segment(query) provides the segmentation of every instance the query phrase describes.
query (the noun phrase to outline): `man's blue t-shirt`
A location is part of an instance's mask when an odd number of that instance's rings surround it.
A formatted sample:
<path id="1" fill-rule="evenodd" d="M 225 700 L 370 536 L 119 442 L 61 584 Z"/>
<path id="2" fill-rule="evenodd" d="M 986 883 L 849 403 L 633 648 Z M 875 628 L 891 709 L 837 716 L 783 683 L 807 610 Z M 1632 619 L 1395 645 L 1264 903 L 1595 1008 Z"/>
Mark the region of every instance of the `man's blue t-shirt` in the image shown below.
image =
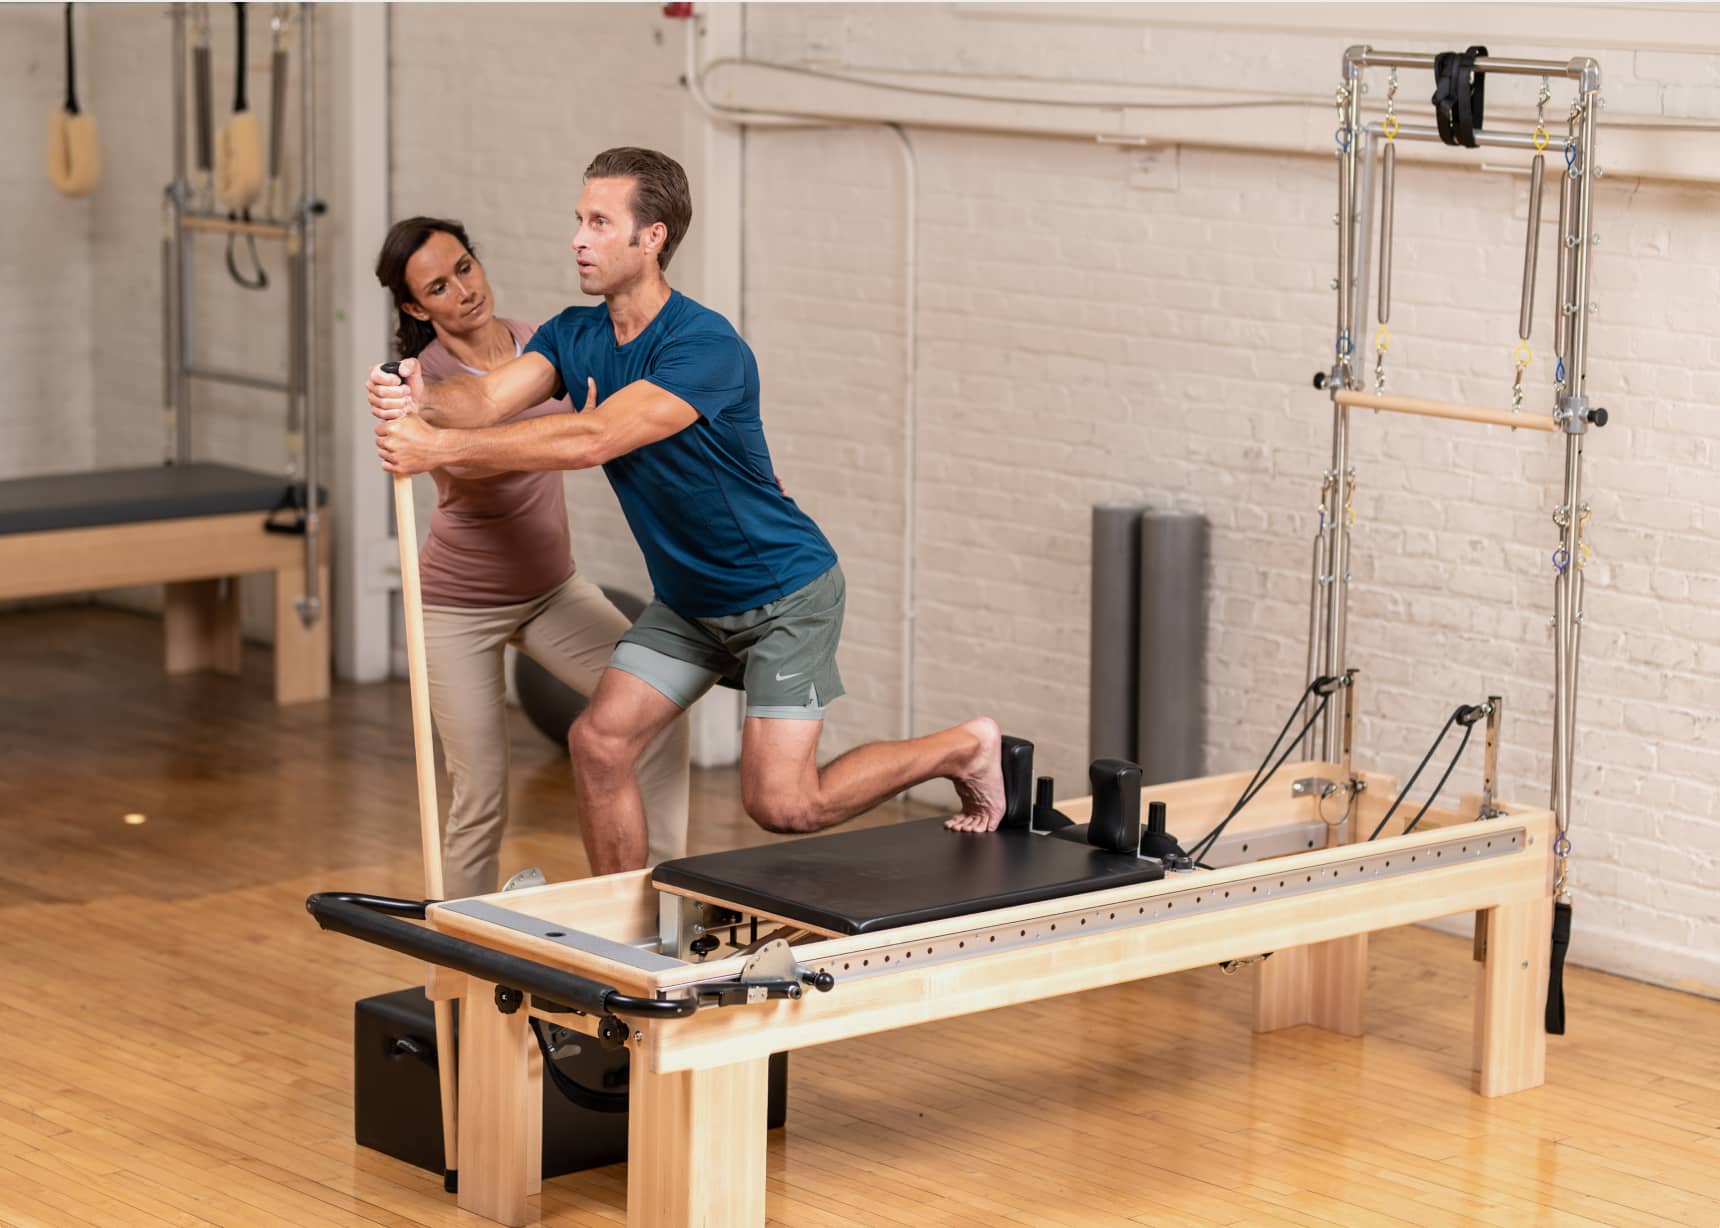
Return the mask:
<path id="1" fill-rule="evenodd" d="M 584 404 L 587 377 L 595 379 L 599 403 L 635 381 L 645 379 L 690 404 L 700 415 L 693 424 L 671 436 L 610 461 L 603 466 L 641 549 L 658 598 L 684 617 L 716 617 L 758 608 L 800 589 L 836 565 L 836 553 L 817 526 L 778 486 L 759 413 L 759 376 L 754 354 L 725 318 L 675 291 L 639 337 L 618 346 L 606 305 L 570 307 L 540 327 L 525 348 L 551 361 L 576 406 Z"/>

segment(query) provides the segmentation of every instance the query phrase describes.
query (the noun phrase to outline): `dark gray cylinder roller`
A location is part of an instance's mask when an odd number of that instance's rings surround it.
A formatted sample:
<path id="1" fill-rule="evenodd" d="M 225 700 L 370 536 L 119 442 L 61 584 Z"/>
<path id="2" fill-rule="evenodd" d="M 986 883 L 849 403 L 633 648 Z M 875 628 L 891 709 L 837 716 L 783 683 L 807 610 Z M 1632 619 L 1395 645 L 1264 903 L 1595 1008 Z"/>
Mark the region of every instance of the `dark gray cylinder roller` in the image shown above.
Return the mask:
<path id="1" fill-rule="evenodd" d="M 1209 527 L 1205 517 L 1195 513 L 1149 512 L 1141 516 L 1137 737 L 1134 761 L 1142 767 L 1144 784 L 1152 784 L 1198 777 L 1204 773 L 1204 664 Z"/>
<path id="2" fill-rule="evenodd" d="M 1139 620 L 1141 515 L 1146 509 L 1140 504 L 1100 504 L 1093 507 L 1091 553 L 1090 688 L 1089 760 L 1106 758 L 1132 760 L 1136 744 Z"/>

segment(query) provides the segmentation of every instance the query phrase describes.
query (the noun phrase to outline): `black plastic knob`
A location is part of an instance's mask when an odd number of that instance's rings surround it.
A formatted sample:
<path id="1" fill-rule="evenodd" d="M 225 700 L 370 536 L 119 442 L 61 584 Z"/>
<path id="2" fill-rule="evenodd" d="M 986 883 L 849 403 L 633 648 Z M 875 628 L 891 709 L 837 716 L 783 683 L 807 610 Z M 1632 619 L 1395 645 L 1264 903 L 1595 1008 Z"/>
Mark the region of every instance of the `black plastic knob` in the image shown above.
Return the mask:
<path id="1" fill-rule="evenodd" d="M 1591 410 L 1588 416 L 1590 423 L 1596 427 L 1603 427 L 1607 424 L 1609 415 L 1605 408 L 1598 407 Z"/>
<path id="2" fill-rule="evenodd" d="M 827 969 L 803 974 L 801 980 L 819 992 L 828 992 L 834 987 L 835 981 L 833 976 Z"/>
<path id="3" fill-rule="evenodd" d="M 398 376 L 400 364 L 399 361 L 389 361 L 381 364 L 381 370 L 386 373 Z"/>
<path id="4" fill-rule="evenodd" d="M 1147 832 L 1154 835 L 1163 834 L 1167 829 L 1167 808 L 1165 803 L 1161 801 L 1151 801 L 1148 806 L 1147 827 Z"/>
<path id="5" fill-rule="evenodd" d="M 1328 377 L 1325 371 L 1319 371 L 1314 374 L 1312 382 L 1313 388 L 1317 390 L 1324 390 Z"/>

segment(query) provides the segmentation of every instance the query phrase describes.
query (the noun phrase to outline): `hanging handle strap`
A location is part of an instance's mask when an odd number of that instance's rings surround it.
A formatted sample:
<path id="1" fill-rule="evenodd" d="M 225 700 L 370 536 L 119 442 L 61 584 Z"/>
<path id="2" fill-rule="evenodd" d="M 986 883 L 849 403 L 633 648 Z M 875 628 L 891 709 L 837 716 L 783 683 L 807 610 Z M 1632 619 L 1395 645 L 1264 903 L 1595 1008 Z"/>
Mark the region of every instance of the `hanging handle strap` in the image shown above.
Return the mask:
<path id="1" fill-rule="evenodd" d="M 66 75 L 66 89 L 64 109 L 68 114 L 77 115 L 80 110 L 76 95 L 73 14 L 73 5 L 69 2 L 64 6 Z"/>
<path id="2" fill-rule="evenodd" d="M 1556 900 L 1554 906 L 1549 967 L 1549 983 L 1545 1014 L 1545 1031 L 1552 1035 L 1564 1035 L 1566 1030 L 1565 1002 L 1563 988 L 1563 971 L 1571 934 L 1572 906 L 1568 900 Z"/>
<path id="3" fill-rule="evenodd" d="M 249 109 L 246 90 L 247 76 L 247 32 L 246 3 L 235 3 L 236 31 L 235 87 L 234 98 L 234 113 L 241 113 Z"/>

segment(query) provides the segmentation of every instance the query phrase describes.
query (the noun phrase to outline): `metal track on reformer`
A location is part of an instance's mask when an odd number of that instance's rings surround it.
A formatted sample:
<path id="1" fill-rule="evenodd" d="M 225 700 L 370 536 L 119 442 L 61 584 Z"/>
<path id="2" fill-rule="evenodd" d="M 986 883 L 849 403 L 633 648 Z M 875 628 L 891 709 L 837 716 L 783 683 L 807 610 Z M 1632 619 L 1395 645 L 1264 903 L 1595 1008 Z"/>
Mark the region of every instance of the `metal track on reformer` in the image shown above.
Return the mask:
<path id="1" fill-rule="evenodd" d="M 1504 827 L 1492 834 L 1460 837 L 1411 849 L 1381 850 L 1314 867 L 1305 866 L 1287 872 L 1270 870 L 1224 883 L 1194 884 L 1174 892 L 1067 911 L 1023 921 L 981 927 L 936 938 L 885 943 L 832 958 L 809 960 L 806 969 L 832 973 L 838 993 L 843 983 L 996 953 L 1231 909 L 1271 899 L 1286 898 L 1517 854 L 1525 850 L 1525 828 Z"/>

